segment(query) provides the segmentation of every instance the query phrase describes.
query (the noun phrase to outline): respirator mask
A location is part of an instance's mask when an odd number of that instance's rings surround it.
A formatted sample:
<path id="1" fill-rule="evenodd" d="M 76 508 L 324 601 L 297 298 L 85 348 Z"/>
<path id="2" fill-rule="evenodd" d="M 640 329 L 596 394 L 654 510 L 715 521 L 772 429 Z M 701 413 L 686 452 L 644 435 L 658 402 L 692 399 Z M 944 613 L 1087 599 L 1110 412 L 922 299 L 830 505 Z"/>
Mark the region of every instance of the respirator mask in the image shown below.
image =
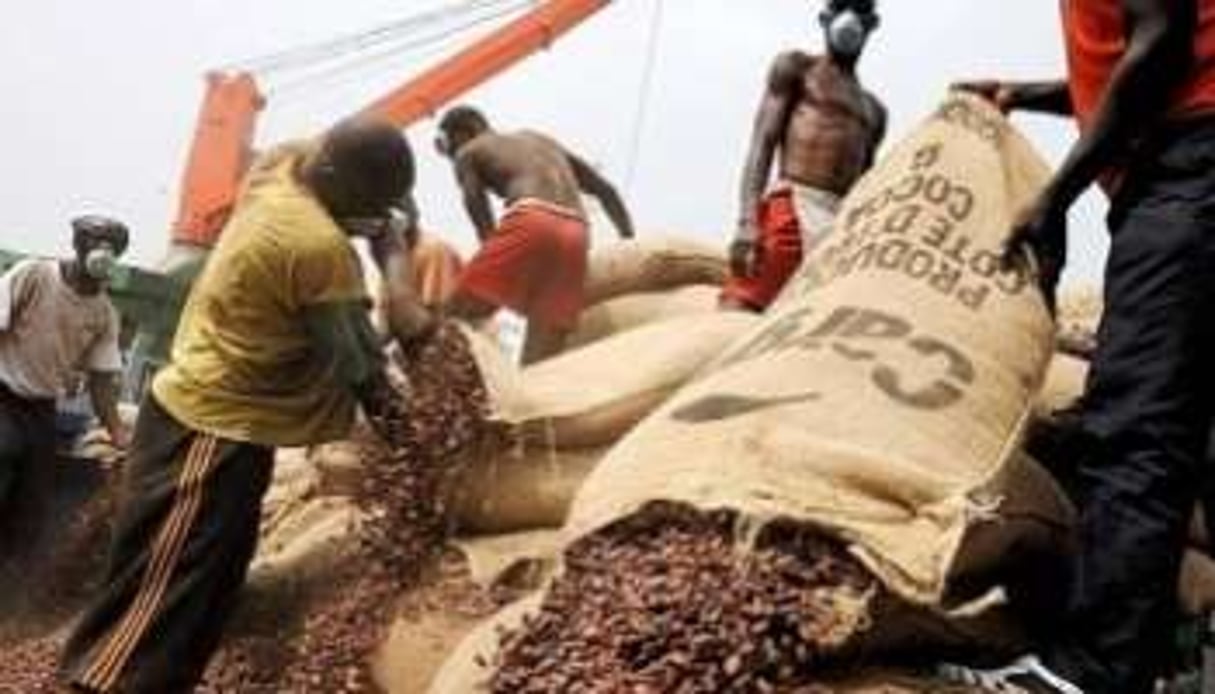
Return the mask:
<path id="1" fill-rule="evenodd" d="M 86 275 L 95 281 L 106 281 L 111 278 L 117 263 L 117 255 L 109 245 L 103 245 L 87 251 L 84 262 L 84 270 Z"/>
<path id="2" fill-rule="evenodd" d="M 858 57 L 863 50 L 869 35 L 869 28 L 860 14 L 853 10 L 848 10 L 829 17 L 826 25 L 827 39 L 832 50 L 837 54 L 848 57 Z"/>

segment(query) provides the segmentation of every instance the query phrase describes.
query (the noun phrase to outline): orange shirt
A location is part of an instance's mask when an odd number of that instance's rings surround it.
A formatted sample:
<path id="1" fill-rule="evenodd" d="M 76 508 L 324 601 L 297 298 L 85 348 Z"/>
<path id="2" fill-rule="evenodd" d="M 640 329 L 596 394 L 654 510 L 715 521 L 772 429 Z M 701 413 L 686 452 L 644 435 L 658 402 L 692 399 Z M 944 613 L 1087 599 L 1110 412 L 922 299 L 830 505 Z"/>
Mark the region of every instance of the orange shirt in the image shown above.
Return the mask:
<path id="1" fill-rule="evenodd" d="M 1124 10 L 1116 0 L 1061 0 L 1068 59 L 1070 89 L 1076 116 L 1082 129 L 1089 127 L 1118 63 L 1126 52 L 1127 46 Z M 1190 74 L 1176 94 L 1170 107 L 1170 116 L 1183 117 L 1215 112 L 1215 0 L 1198 0 L 1199 18 L 1195 38 L 1195 61 Z"/>
<path id="2" fill-rule="evenodd" d="M 463 266 L 463 262 L 460 256 L 449 244 L 434 236 L 423 234 L 409 254 L 409 268 L 411 285 L 423 304 L 430 307 L 440 306 L 446 303 L 456 291 Z"/>

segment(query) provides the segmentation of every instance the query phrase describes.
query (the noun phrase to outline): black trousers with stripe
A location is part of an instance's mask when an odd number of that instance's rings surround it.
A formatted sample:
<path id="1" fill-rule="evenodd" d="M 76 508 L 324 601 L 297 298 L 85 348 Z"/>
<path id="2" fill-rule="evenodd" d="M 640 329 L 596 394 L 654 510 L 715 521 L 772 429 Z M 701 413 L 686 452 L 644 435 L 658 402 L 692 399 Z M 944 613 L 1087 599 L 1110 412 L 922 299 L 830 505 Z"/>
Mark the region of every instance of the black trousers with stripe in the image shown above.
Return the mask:
<path id="1" fill-rule="evenodd" d="M 1138 156 L 1110 213 L 1112 244 L 1105 280 L 1105 311 L 1080 420 L 1084 439 L 1078 474 L 1081 509 L 1081 543 L 1067 617 L 1058 632 L 1062 641 L 1050 664 L 1090 694 L 1149 694 L 1171 646 L 1179 568 L 1194 503 L 1215 474 L 1206 455 L 1215 409 L 1215 151 L 1215 119 L 1169 132 L 1155 149 Z"/>
<path id="2" fill-rule="evenodd" d="M 176 421 L 149 394 L 141 410 L 124 484 L 124 496 L 102 592 L 82 616 L 65 648 L 61 667 L 64 679 L 84 691 L 131 694 L 166 694 L 191 691 L 200 679 L 232 611 L 256 547 L 262 498 L 270 482 L 274 449 L 228 441 L 190 430 Z"/>
<path id="3" fill-rule="evenodd" d="M 17 395 L 0 381 L 0 572 L 14 568 L 32 552 L 40 548 L 55 466 L 55 402 L 51 400 L 31 400 Z"/>

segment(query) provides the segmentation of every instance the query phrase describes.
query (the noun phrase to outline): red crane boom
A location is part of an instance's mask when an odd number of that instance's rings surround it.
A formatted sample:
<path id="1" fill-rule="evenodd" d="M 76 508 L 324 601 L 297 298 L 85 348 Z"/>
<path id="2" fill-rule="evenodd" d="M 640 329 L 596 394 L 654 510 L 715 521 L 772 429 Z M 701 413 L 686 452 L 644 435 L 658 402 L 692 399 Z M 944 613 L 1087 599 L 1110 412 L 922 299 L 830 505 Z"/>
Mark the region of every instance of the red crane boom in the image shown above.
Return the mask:
<path id="1" fill-rule="evenodd" d="M 256 130 L 257 115 L 265 104 L 253 77 L 245 72 L 232 75 L 211 74 L 181 186 L 178 214 L 173 229 L 173 243 L 204 248 L 213 246 L 229 216 L 248 165 Z M 551 43 L 608 5 L 612 0 L 546 0 L 537 7 L 482 38 L 363 109 L 364 113 L 384 118 L 403 128 L 432 114 L 461 95 L 500 74 Z"/>

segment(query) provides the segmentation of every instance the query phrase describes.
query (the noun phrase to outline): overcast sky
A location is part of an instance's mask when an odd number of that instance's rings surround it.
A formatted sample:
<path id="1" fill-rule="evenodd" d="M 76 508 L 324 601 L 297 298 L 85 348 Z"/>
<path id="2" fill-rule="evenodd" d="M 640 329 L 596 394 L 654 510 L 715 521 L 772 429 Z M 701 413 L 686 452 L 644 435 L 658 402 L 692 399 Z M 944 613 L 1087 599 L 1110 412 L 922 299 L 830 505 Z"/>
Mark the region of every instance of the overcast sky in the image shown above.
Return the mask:
<path id="1" fill-rule="evenodd" d="M 5 156 L 0 157 L 0 247 L 54 254 L 65 248 L 67 218 L 82 211 L 109 212 L 128 220 L 136 234 L 132 252 L 137 263 L 154 266 L 163 251 L 176 202 L 176 189 L 202 92 L 202 74 L 210 68 L 390 22 L 452 0 L 344 0 L 340 3 L 293 0 L 113 0 L 45 0 L 21 3 L 0 25 L 0 135 Z M 812 0 L 618 0 L 553 48 L 469 96 L 501 126 L 544 128 L 598 165 L 625 189 L 640 229 L 686 234 L 723 242 L 737 216 L 735 191 L 750 124 L 768 63 L 781 49 L 822 47 Z M 950 81 L 965 76 L 1051 77 L 1063 73 L 1056 1 L 884 0 L 884 23 L 862 65 L 862 79 L 890 104 L 894 140 L 930 111 Z M 403 80 L 456 45 L 443 49 L 380 61 L 362 70 L 302 87 L 279 83 L 261 120 L 260 144 L 315 132 Z M 427 224 L 468 249 L 474 241 L 446 165 L 432 154 L 433 123 L 424 122 L 409 131 L 421 159 L 419 196 Z M 1072 280 L 1097 281 L 1105 250 L 1100 202 L 1090 196 L 1073 224 Z M 662 2 L 659 48 L 635 161 L 633 157 L 648 35 L 657 2 Z M 1022 124 L 1047 155 L 1057 160 L 1074 134 L 1068 123 L 1026 118 Z"/>

